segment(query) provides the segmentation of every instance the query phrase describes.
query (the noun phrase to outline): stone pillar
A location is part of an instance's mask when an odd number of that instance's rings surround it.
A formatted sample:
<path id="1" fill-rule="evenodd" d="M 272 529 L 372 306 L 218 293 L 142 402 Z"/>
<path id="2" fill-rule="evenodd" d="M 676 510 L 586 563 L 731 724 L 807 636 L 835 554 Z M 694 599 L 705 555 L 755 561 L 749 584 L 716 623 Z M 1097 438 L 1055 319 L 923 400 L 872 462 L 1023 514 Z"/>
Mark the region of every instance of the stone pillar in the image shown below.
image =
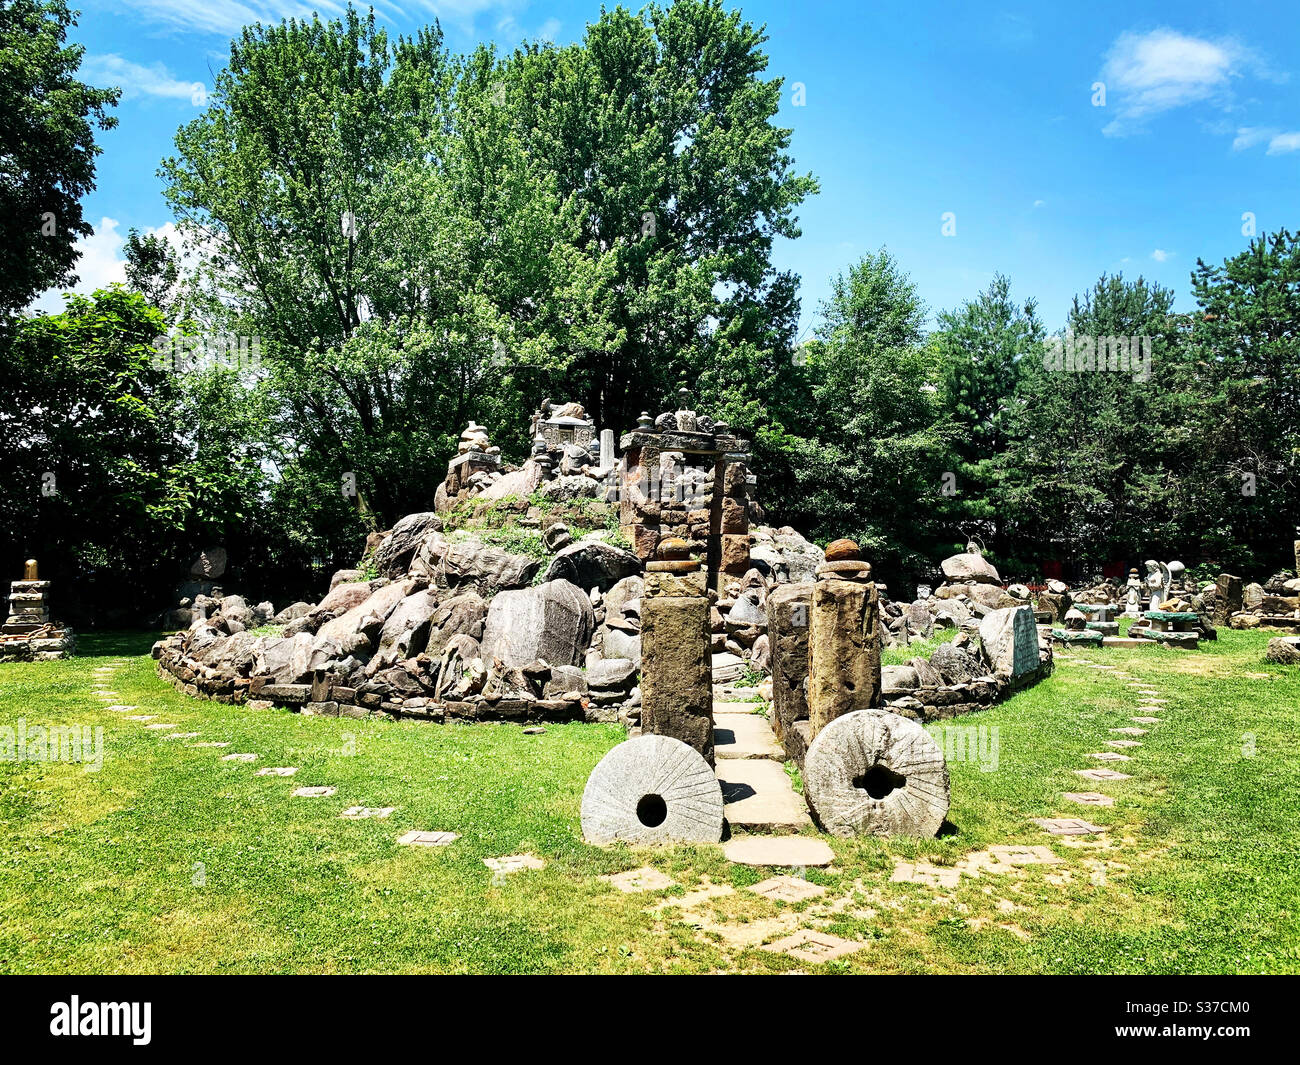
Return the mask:
<path id="1" fill-rule="evenodd" d="M 28 559 L 25 563 L 23 581 L 39 581 L 38 567 L 38 563 L 36 559 Z M 1300 551 L 1300 541 L 1297 544 L 1298 551 Z"/>
<path id="2" fill-rule="evenodd" d="M 1294 540 L 1294 550 L 1297 576 L 1300 576 L 1300 539 Z"/>
<path id="3" fill-rule="evenodd" d="M 1216 580 L 1215 611 L 1214 617 L 1216 624 L 1227 624 L 1230 617 L 1243 609 L 1243 583 L 1242 578 L 1222 572 Z"/>
<path id="4" fill-rule="evenodd" d="M 871 565 L 861 561 L 858 546 L 850 540 L 838 540 L 827 547 L 826 562 L 817 567 L 810 618 L 808 703 L 811 739 L 836 718 L 856 710 L 879 707 L 881 700 L 881 657 L 877 589 L 870 579 Z"/>
<path id="5" fill-rule="evenodd" d="M 805 685 L 809 672 L 809 626 L 814 584 L 808 582 L 780 585 L 768 592 L 766 606 L 772 680 L 773 730 L 788 754 L 797 764 L 801 764 L 809 741 L 809 714 Z"/>
<path id="6" fill-rule="evenodd" d="M 615 451 L 614 432 L 609 429 L 603 429 L 600 434 L 600 452 L 599 463 L 601 469 L 611 469 L 615 464 Z"/>
<path id="7" fill-rule="evenodd" d="M 660 544 L 660 560 L 647 563 L 642 599 L 641 626 L 642 666 L 641 676 L 643 733 L 669 736 L 687 744 L 700 753 L 711 767 L 714 763 L 712 700 L 712 663 L 709 603 L 704 575 L 698 563 L 688 557 L 686 541 L 672 537 Z"/>
<path id="8" fill-rule="evenodd" d="M 50 624 L 48 597 L 51 582 L 39 580 L 36 576 L 37 566 L 35 560 L 27 560 L 24 580 L 12 582 L 9 600 L 9 617 L 0 630 L 4 635 L 24 635 Z"/>

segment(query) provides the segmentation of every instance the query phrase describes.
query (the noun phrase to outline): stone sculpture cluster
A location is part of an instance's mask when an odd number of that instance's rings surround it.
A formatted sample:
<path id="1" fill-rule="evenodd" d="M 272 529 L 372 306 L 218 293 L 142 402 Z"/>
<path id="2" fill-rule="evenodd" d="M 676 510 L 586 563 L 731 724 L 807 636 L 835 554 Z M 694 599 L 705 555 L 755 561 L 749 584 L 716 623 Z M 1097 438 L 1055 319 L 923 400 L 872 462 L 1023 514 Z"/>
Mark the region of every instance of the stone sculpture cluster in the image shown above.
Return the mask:
<path id="1" fill-rule="evenodd" d="M 68 657 L 75 653 L 75 636 L 72 629 L 52 622 L 48 599 L 51 582 L 39 579 L 38 563 L 33 559 L 26 561 L 23 580 L 11 582 L 8 619 L 0 629 L 0 661 L 31 661 L 54 660 Z"/>

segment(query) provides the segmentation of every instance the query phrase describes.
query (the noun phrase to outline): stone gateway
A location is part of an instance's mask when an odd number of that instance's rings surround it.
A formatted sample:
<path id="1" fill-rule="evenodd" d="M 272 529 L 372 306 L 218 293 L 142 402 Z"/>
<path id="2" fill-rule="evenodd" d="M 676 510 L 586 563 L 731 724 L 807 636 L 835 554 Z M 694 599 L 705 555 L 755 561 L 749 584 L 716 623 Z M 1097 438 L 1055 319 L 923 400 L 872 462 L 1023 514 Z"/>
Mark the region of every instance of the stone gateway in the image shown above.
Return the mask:
<path id="1" fill-rule="evenodd" d="M 862 835 L 934 837 L 942 826 L 950 805 L 949 776 L 941 748 L 919 724 L 888 711 L 869 709 L 851 712 L 832 721 L 818 734 L 807 751 L 803 772 L 806 797 L 813 816 L 825 832 L 842 837 Z"/>
<path id="2" fill-rule="evenodd" d="M 685 842 L 718 843 L 723 831 L 723 798 L 720 784 L 710 766 L 696 750 L 679 740 L 659 735 L 644 735 L 617 745 L 598 764 L 589 777 L 581 802 L 581 821 L 584 839 L 597 845 L 622 840 L 637 844 Z"/>

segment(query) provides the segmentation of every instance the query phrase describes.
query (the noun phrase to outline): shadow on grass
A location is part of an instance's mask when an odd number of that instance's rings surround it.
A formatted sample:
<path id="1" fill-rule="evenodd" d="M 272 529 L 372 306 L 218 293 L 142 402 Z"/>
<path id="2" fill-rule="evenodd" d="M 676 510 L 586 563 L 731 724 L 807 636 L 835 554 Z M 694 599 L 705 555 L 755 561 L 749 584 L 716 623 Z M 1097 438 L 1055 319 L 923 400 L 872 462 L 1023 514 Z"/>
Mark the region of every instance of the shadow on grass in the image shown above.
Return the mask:
<path id="1" fill-rule="evenodd" d="M 77 657 L 123 656 L 127 657 L 144 656 L 150 653 L 153 643 L 161 637 L 162 633 L 151 631 L 108 631 L 77 634 Z"/>

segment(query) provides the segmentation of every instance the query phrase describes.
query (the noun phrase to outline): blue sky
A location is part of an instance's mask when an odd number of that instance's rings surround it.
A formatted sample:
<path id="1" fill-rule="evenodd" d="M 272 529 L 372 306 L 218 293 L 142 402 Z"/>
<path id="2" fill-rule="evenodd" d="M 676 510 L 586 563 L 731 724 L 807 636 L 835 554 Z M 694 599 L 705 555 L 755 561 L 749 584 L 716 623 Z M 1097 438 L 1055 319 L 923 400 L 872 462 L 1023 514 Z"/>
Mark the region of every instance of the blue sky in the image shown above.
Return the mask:
<path id="1" fill-rule="evenodd" d="M 751 21 L 768 25 L 769 72 L 787 79 L 781 121 L 794 129 L 792 152 L 799 169 L 814 172 L 823 190 L 800 211 L 804 236 L 777 247 L 776 264 L 801 274 L 805 328 L 812 326 L 830 278 L 865 252 L 886 245 L 912 275 L 932 311 L 953 307 L 982 289 L 996 270 L 1010 275 L 1016 297 L 1034 296 L 1050 329 L 1062 325 L 1071 298 L 1105 272 L 1148 277 L 1174 289 L 1180 310 L 1192 306 L 1188 276 L 1199 256 L 1215 263 L 1245 247 L 1251 215 L 1259 233 L 1300 226 L 1300 77 L 1300 14 L 1294 1 L 1047 4 L 749 2 L 737 4 Z M 73 37 L 85 46 L 88 81 L 124 87 L 118 129 L 102 135 L 97 187 L 84 206 L 97 231 L 84 248 L 81 291 L 121 276 L 121 241 L 129 228 L 162 229 L 170 220 L 155 172 L 178 126 L 195 115 L 194 88 L 210 85 L 240 24 L 318 10 L 331 15 L 339 5 L 295 0 L 80 0 L 82 16 Z M 400 33 L 440 17 L 451 49 L 463 50 L 484 39 L 508 49 L 526 37 L 572 42 L 599 13 L 599 0 L 376 0 L 375 10 Z M 39 305 L 56 310 L 60 301 L 47 295 Z"/>

